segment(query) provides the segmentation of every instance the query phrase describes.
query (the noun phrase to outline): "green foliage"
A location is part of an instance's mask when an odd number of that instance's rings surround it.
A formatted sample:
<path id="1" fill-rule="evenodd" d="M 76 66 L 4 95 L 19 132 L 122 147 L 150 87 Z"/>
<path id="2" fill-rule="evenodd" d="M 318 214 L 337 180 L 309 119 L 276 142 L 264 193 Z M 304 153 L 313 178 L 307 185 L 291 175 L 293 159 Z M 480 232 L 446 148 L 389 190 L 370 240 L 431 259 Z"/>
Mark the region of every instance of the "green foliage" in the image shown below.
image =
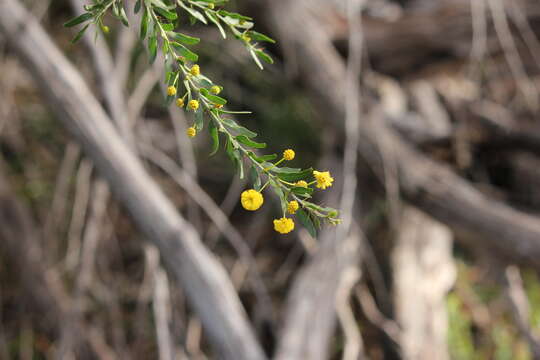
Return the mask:
<path id="1" fill-rule="evenodd" d="M 231 114 L 245 114 L 249 112 L 227 110 L 223 107 L 228 103 L 226 99 L 218 95 L 223 88 L 201 73 L 199 66 L 195 64 L 199 57 L 190 47 L 199 43 L 200 39 L 175 30 L 181 25 L 182 19 L 186 17 L 192 25 L 196 23 L 212 24 L 218 28 L 223 38 L 227 38 L 227 31 L 242 43 L 260 69 L 263 69 L 262 61 L 271 64 L 273 60 L 258 42 L 275 43 L 273 39 L 252 29 L 254 25 L 252 18 L 222 9 L 225 0 L 137 0 L 134 5 L 136 15 L 142 12 L 139 28 L 140 39 L 146 42 L 150 64 L 155 61 L 160 47 L 164 57 L 166 71 L 165 82 L 172 91 L 166 100 L 170 105 L 178 95 L 180 106 L 188 104 L 187 108 L 194 112 L 194 121 L 193 128 L 199 133 L 207 121 L 209 134 L 212 140 L 212 156 L 219 149 L 220 137 L 225 138 L 224 148 L 226 153 L 235 166 L 240 177 L 244 177 L 244 162 L 250 163 L 249 174 L 256 189 L 262 191 L 269 184 L 280 200 L 284 217 L 286 212 L 288 202 L 292 200 L 297 201 L 302 208 L 297 216 L 314 237 L 322 219 L 334 225 L 339 223 L 337 210 L 319 206 L 309 201 L 313 192 L 313 169 L 279 167 L 284 158 L 274 163 L 269 162 L 276 159 L 277 155 L 258 155 L 254 151 L 266 148 L 266 143 L 254 141 L 257 134 L 246 128 L 230 117 Z M 105 34 L 109 29 L 103 25 L 103 16 L 109 11 L 126 26 L 130 25 L 125 13 L 123 0 L 95 0 L 94 4 L 85 6 L 85 13 L 67 22 L 64 26 L 69 27 L 85 24 L 72 41 L 77 42 L 92 23 L 100 27 Z M 298 187 L 295 182 L 300 180 L 312 181 L 305 187 Z M 190 106 L 190 102 L 197 102 L 196 106 Z M 261 186 L 262 179 L 266 179 L 265 184 Z"/>

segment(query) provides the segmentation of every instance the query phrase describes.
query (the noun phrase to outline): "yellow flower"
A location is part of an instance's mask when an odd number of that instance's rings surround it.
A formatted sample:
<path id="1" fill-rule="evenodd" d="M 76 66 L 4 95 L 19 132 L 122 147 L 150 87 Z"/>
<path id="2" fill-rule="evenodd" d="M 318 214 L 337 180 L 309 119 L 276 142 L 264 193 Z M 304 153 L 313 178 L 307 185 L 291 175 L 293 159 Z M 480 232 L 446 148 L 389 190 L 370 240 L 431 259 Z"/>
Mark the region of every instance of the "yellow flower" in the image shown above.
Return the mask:
<path id="1" fill-rule="evenodd" d="M 188 108 L 195 111 L 199 108 L 199 102 L 196 100 L 190 100 L 188 103 Z"/>
<path id="2" fill-rule="evenodd" d="M 294 150 L 290 149 L 288 149 L 283 152 L 283 158 L 288 161 L 293 160 L 295 156 L 295 154 Z"/>
<path id="3" fill-rule="evenodd" d="M 306 187 L 308 187 L 308 183 L 305 181 L 303 180 L 301 180 L 297 182 L 296 181 L 295 186 L 300 187 L 308 188 Z"/>
<path id="4" fill-rule="evenodd" d="M 193 127 L 189 127 L 186 131 L 187 136 L 188 136 L 192 138 L 196 136 L 196 132 L 197 133 L 195 128 Z"/>
<path id="5" fill-rule="evenodd" d="M 209 3 L 208 6 L 210 9 L 214 9 L 215 7 L 215 5 L 213 3 Z"/>
<path id="6" fill-rule="evenodd" d="M 313 171 L 313 174 L 317 182 L 317 188 L 324 189 L 328 187 L 332 186 L 332 182 L 335 180 L 331 177 L 331 175 L 329 171 L 321 172 L 317 171 Z"/>
<path id="7" fill-rule="evenodd" d="M 108 34 L 109 34 L 110 30 L 111 29 L 107 26 L 105 25 L 101 27 L 101 28 L 103 32 L 103 33 Z"/>
<path id="8" fill-rule="evenodd" d="M 299 205 L 297 201 L 293 200 L 294 201 L 290 201 L 287 206 L 287 209 L 290 214 L 295 214 L 295 212 L 299 209 Z"/>
<path id="9" fill-rule="evenodd" d="M 254 211 L 258 209 L 263 205 L 264 199 L 261 193 L 253 189 L 248 189 L 250 190 L 243 191 L 241 195 L 241 203 L 245 210 Z"/>
<path id="10" fill-rule="evenodd" d="M 176 105 L 181 108 L 184 106 L 184 99 L 182 98 L 178 98 L 176 101 Z"/>
<path id="11" fill-rule="evenodd" d="M 221 91 L 221 87 L 220 87 L 216 85 L 215 85 L 210 88 L 210 92 L 215 95 L 218 95 Z"/>
<path id="12" fill-rule="evenodd" d="M 198 76 L 200 73 L 200 69 L 199 65 L 193 65 L 190 70 L 191 75 L 196 76 Z"/>
<path id="13" fill-rule="evenodd" d="M 175 96 L 177 92 L 177 91 L 176 87 L 172 86 L 169 86 L 167 89 L 167 95 L 170 96 Z"/>
<path id="14" fill-rule="evenodd" d="M 276 231 L 282 234 L 286 234 L 290 232 L 294 229 L 294 223 L 292 219 L 284 217 L 281 217 L 283 218 L 273 220 L 274 226 L 275 231 Z"/>
<path id="15" fill-rule="evenodd" d="M 223 108 L 223 105 L 221 104 L 214 104 L 214 108 L 219 109 Z"/>

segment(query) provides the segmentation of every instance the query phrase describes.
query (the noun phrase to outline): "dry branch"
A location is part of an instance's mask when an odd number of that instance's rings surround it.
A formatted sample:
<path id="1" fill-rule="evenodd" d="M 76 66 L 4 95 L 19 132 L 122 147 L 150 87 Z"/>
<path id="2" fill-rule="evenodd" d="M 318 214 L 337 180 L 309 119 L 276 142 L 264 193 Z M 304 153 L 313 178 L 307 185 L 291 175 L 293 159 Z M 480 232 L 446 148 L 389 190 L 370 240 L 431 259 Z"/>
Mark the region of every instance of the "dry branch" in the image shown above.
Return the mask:
<path id="1" fill-rule="evenodd" d="M 360 153 L 379 174 L 383 174 L 384 164 L 380 154 L 391 160 L 397 171 L 401 193 L 416 206 L 451 227 L 456 231 L 472 234 L 485 250 L 495 252 L 505 259 L 540 267 L 540 219 L 512 208 L 481 193 L 470 184 L 445 167 L 426 157 L 401 139 L 385 122 L 381 110 L 374 106 L 371 110 L 370 119 L 364 119 L 360 121 L 361 132 Z M 331 36 L 320 28 L 311 14 L 315 11 L 307 0 L 287 1 L 282 0 L 270 3 L 274 22 L 283 41 L 296 51 L 296 60 L 302 62 L 300 68 L 304 79 L 316 97 L 314 103 L 321 105 L 320 110 L 334 120 L 336 125 L 342 127 L 344 103 L 344 95 L 341 87 L 331 85 L 342 83 L 346 77 L 344 61 L 333 46 Z M 367 52 L 371 51 L 367 43 Z"/>

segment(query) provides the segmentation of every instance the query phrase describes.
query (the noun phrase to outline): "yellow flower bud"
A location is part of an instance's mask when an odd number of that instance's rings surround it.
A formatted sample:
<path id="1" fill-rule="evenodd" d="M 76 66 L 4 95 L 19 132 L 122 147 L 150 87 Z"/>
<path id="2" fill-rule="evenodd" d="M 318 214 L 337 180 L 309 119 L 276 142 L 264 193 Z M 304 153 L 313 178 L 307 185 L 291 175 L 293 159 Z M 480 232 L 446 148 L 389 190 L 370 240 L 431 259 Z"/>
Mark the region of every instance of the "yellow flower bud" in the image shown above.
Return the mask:
<path id="1" fill-rule="evenodd" d="M 288 161 L 293 160 L 295 156 L 295 154 L 294 150 L 290 149 L 288 149 L 283 152 L 283 158 Z"/>
<path id="2" fill-rule="evenodd" d="M 215 85 L 210 88 L 210 92 L 215 95 L 217 95 L 221 92 L 221 88 L 219 86 Z"/>
<path id="3" fill-rule="evenodd" d="M 178 98 L 176 101 L 176 105 L 181 108 L 184 106 L 184 99 L 182 98 Z"/>
<path id="4" fill-rule="evenodd" d="M 297 182 L 296 181 L 295 186 L 300 187 L 308 188 L 306 187 L 308 187 L 308 183 L 305 181 L 303 180 L 301 180 Z"/>
<path id="5" fill-rule="evenodd" d="M 196 100 L 190 100 L 188 103 L 188 108 L 194 111 L 196 111 L 199 107 L 199 102 Z"/>
<path id="6" fill-rule="evenodd" d="M 187 136 L 191 138 L 195 137 L 197 132 L 196 133 L 196 129 L 193 127 L 189 127 L 186 131 Z"/>
<path id="7" fill-rule="evenodd" d="M 167 89 L 167 95 L 170 96 L 175 96 L 177 92 L 177 91 L 176 87 L 172 86 L 169 86 Z"/>
<path id="8" fill-rule="evenodd" d="M 102 30 L 104 34 L 109 34 L 110 30 L 110 28 L 108 26 L 104 25 L 101 27 L 101 31 Z"/>
<path id="9" fill-rule="evenodd" d="M 258 209 L 263 205 L 264 199 L 261 193 L 253 189 L 248 189 L 250 190 L 243 191 L 241 195 L 241 203 L 245 210 L 254 211 Z"/>
<path id="10" fill-rule="evenodd" d="M 215 5 L 213 3 L 209 3 L 208 6 L 210 9 L 214 9 L 215 7 Z"/>
<path id="11" fill-rule="evenodd" d="M 194 76 L 196 76 L 200 75 L 200 69 L 199 65 L 193 65 L 191 69 L 190 70 L 190 74 Z"/>

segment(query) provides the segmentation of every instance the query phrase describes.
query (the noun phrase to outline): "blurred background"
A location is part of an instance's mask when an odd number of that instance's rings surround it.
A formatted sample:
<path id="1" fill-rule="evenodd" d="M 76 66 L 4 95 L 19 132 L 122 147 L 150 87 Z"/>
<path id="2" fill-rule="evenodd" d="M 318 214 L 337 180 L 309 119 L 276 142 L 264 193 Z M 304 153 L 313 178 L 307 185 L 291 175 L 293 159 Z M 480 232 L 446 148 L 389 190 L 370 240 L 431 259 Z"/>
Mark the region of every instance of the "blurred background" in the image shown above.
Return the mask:
<path id="1" fill-rule="evenodd" d="M 249 214 L 239 204 L 240 193 L 251 186 L 248 179 L 239 179 L 223 150 L 210 158 L 211 141 L 205 132 L 191 140 L 184 135 L 192 119 L 176 107 L 166 107 L 162 91 L 163 63 L 159 59 L 151 66 L 137 36 L 139 17 L 133 14 L 133 1 L 125 1 L 132 27 L 126 28 L 109 15 L 104 19 L 111 32 L 94 40 L 94 28 L 76 45 L 69 43 L 77 31 L 61 25 L 82 11 L 83 0 L 0 0 L 0 159 L 0 359 L 227 359 L 208 332 L 212 324 L 199 308 L 175 272 L 174 261 L 162 264 L 163 248 L 155 244 L 122 196 L 118 197 L 77 132 L 64 125 L 73 114 L 47 96 L 60 75 L 41 76 L 35 62 L 55 62 L 57 57 L 36 51 L 31 54 L 16 44 L 29 39 L 8 29 L 13 3 L 25 6 L 27 23 L 40 22 L 42 32 L 74 66 L 111 119 L 129 123 L 131 135 L 123 138 L 151 178 L 196 232 L 193 238 L 218 259 L 244 308 L 249 329 L 265 356 L 238 355 L 236 359 L 274 358 L 288 360 L 337 359 L 540 359 L 540 136 L 538 91 L 540 67 L 540 2 L 529 0 L 231 0 L 223 7 L 254 18 L 255 28 L 279 41 L 264 47 L 276 62 L 260 71 L 239 41 L 222 39 L 217 28 L 183 21 L 182 32 L 203 39 L 192 48 L 199 54 L 202 72 L 223 86 L 229 109 L 253 111 L 237 119 L 269 145 L 268 153 L 296 150 L 293 166 L 333 171 L 334 186 L 316 195 L 317 202 L 340 209 L 343 225 L 323 228 L 315 239 L 299 223 L 293 233 L 283 236 L 273 231 L 272 220 L 281 216 L 277 199 L 267 192 L 263 209 Z M 73 101 L 85 101 L 74 92 Z"/>

